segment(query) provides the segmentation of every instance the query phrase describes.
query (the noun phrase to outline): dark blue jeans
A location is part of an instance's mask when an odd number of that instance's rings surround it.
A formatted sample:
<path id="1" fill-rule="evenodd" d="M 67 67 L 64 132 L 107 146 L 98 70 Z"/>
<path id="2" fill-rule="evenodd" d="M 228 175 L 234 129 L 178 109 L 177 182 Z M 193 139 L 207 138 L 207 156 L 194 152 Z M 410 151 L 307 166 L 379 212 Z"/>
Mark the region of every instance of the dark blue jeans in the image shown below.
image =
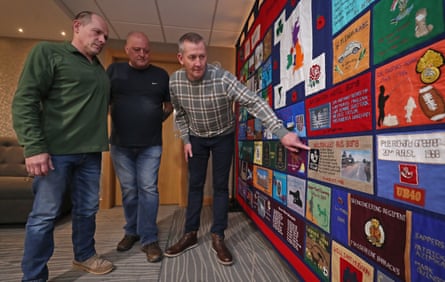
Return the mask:
<path id="1" fill-rule="evenodd" d="M 72 210 L 72 240 L 75 260 L 83 261 L 96 254 L 94 236 L 96 228 L 95 218 L 99 207 L 99 186 L 101 167 L 101 153 L 92 153 L 88 154 L 52 155 L 51 158 L 55 169 L 49 172 L 47 176 L 35 177 L 33 184 L 34 199 L 33 208 L 27 220 L 23 259 L 22 260 L 23 281 L 48 281 L 48 270 L 47 263 L 52 255 L 54 248 L 54 239 L 53 235 L 56 217 L 60 214 L 64 194 L 71 186 Z"/>
<path id="2" fill-rule="evenodd" d="M 228 203 L 229 197 L 228 184 L 230 171 L 234 149 L 234 133 L 210 138 L 203 138 L 194 136 L 190 136 L 190 140 L 192 147 L 193 157 L 188 159 L 189 180 L 188 203 L 186 214 L 185 232 L 198 231 L 200 224 L 200 216 L 203 202 L 204 190 L 204 186 L 206 178 L 208 162 L 211 152 L 212 156 L 213 192 L 213 222 L 210 231 L 220 236 L 224 237 L 224 231 L 227 227 L 228 219 Z"/>

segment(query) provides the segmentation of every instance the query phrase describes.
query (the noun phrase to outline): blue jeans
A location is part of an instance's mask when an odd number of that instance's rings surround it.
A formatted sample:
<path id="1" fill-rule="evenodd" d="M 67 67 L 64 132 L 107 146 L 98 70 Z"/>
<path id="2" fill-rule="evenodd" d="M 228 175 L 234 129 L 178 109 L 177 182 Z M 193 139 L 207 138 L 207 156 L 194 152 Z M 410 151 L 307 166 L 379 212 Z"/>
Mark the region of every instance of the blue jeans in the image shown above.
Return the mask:
<path id="1" fill-rule="evenodd" d="M 159 203 L 158 182 L 158 173 L 160 165 L 162 150 L 162 146 L 154 146 L 137 148 L 123 147 L 111 145 L 111 155 L 116 174 L 120 182 L 122 193 L 123 206 L 126 223 L 124 227 L 125 234 L 130 235 L 136 235 L 140 236 L 140 242 L 143 245 L 158 241 L 158 229 L 156 223 Z"/>
<path id="2" fill-rule="evenodd" d="M 210 154 L 212 154 L 213 194 L 213 222 L 210 231 L 220 236 L 224 237 L 224 231 L 227 227 L 228 223 L 228 207 L 229 199 L 228 184 L 234 149 L 234 133 L 210 138 L 203 138 L 194 136 L 190 136 L 190 140 L 192 147 L 193 157 L 188 159 L 189 180 L 188 203 L 186 211 L 186 215 L 185 232 L 198 231 L 200 224 L 200 216 L 202 207 L 204 192 L 204 186 L 206 178 L 208 162 Z"/>
<path id="3" fill-rule="evenodd" d="M 35 177 L 33 184 L 33 191 L 35 196 L 32 210 L 27 220 L 23 259 L 22 261 L 23 281 L 47 281 L 48 277 L 47 263 L 54 252 L 54 239 L 53 235 L 55 220 L 60 213 L 65 192 L 71 191 L 72 205 L 72 240 L 75 260 L 83 261 L 96 254 L 94 236 L 96 228 L 95 218 L 99 205 L 99 201 L 101 162 L 101 153 L 90 153 L 86 154 L 52 155 L 51 158 L 55 169 L 49 172 L 47 176 Z"/>

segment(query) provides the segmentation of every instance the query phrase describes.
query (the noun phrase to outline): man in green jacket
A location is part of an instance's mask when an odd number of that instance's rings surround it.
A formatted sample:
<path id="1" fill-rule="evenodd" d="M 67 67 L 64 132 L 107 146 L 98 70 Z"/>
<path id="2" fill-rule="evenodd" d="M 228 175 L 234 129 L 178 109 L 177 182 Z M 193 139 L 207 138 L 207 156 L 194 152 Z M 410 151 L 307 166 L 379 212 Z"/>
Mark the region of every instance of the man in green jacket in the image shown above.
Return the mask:
<path id="1" fill-rule="evenodd" d="M 27 220 L 23 259 L 22 260 L 23 281 L 47 281 L 49 276 L 47 264 L 54 251 L 53 233 L 55 221 L 60 212 L 65 192 L 70 192 L 72 200 L 72 238 L 74 254 L 73 265 L 77 268 L 96 274 L 104 274 L 113 270 L 113 264 L 96 254 L 94 237 L 96 226 L 95 219 L 99 204 L 99 188 L 102 151 L 108 150 L 107 115 L 110 86 L 106 72 L 96 56 L 102 49 L 108 38 L 108 27 L 103 18 L 94 13 L 86 11 L 78 14 L 73 21 L 73 37 L 71 42 L 58 43 L 40 42 L 31 51 L 25 63 L 12 104 L 13 125 L 20 143 L 24 147 L 26 168 L 29 174 L 34 177 L 33 190 L 35 196 L 33 208 Z"/>

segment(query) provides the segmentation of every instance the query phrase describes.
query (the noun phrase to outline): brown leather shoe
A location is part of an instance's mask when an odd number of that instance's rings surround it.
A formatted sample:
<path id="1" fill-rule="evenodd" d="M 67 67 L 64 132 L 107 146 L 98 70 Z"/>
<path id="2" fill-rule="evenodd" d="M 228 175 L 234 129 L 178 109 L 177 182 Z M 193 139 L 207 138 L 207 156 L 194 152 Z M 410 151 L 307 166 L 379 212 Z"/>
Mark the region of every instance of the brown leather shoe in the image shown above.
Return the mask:
<path id="1" fill-rule="evenodd" d="M 212 233 L 212 249 L 217 255 L 217 260 L 220 264 L 227 265 L 227 266 L 232 264 L 233 262 L 232 256 L 230 252 L 227 247 L 226 247 L 224 242 L 224 238 L 216 234 Z"/>
<path id="2" fill-rule="evenodd" d="M 167 249 L 163 254 L 167 257 L 175 257 L 180 255 L 186 251 L 195 247 L 198 245 L 197 235 L 197 231 L 193 231 L 185 234 L 182 237 L 177 243 Z"/>
<path id="3" fill-rule="evenodd" d="M 141 249 L 145 254 L 146 252 L 147 261 L 152 263 L 160 261 L 162 258 L 162 252 L 159 246 L 158 242 L 154 242 L 149 244 L 144 245 Z"/>
<path id="4" fill-rule="evenodd" d="M 132 248 L 133 245 L 138 241 L 139 241 L 140 237 L 135 235 L 128 235 L 126 234 L 123 239 L 119 242 L 116 249 L 121 252 L 124 251 L 126 251 Z"/>

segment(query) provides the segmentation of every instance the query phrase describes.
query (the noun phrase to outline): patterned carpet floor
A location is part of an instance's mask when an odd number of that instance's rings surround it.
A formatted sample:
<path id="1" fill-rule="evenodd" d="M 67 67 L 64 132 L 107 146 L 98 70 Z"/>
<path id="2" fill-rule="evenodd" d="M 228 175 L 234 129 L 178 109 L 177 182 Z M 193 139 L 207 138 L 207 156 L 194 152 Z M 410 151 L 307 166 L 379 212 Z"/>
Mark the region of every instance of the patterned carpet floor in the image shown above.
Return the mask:
<path id="1" fill-rule="evenodd" d="M 216 254 L 212 252 L 211 247 L 210 227 L 212 216 L 210 207 L 204 207 L 202 213 L 198 247 L 188 251 L 182 255 L 175 258 L 164 258 L 160 263 L 147 263 L 145 254 L 140 251 L 141 246 L 137 244 L 130 250 L 126 252 L 117 252 L 115 248 L 118 241 L 122 238 L 124 221 L 122 207 L 114 208 L 100 211 L 97 216 L 96 249 L 105 258 L 112 260 L 116 267 L 114 271 L 106 275 L 95 275 L 73 269 L 72 264 L 71 224 L 70 217 L 63 218 L 57 225 L 55 232 L 55 240 L 56 248 L 53 256 L 48 265 L 50 272 L 50 281 L 161 281 L 166 282 L 179 281 L 194 282 L 207 281 L 211 282 L 250 281 L 298 281 L 295 274 L 273 248 L 243 212 L 229 212 L 229 227 L 226 231 L 226 244 L 232 252 L 234 259 L 234 265 L 227 267 L 216 262 Z M 20 281 L 21 277 L 20 263 L 23 250 L 24 226 L 0 226 L 0 281 Z M 176 242 L 182 234 L 185 216 L 185 210 L 174 206 L 160 206 L 158 219 L 159 235 L 159 242 L 162 249 Z"/>

